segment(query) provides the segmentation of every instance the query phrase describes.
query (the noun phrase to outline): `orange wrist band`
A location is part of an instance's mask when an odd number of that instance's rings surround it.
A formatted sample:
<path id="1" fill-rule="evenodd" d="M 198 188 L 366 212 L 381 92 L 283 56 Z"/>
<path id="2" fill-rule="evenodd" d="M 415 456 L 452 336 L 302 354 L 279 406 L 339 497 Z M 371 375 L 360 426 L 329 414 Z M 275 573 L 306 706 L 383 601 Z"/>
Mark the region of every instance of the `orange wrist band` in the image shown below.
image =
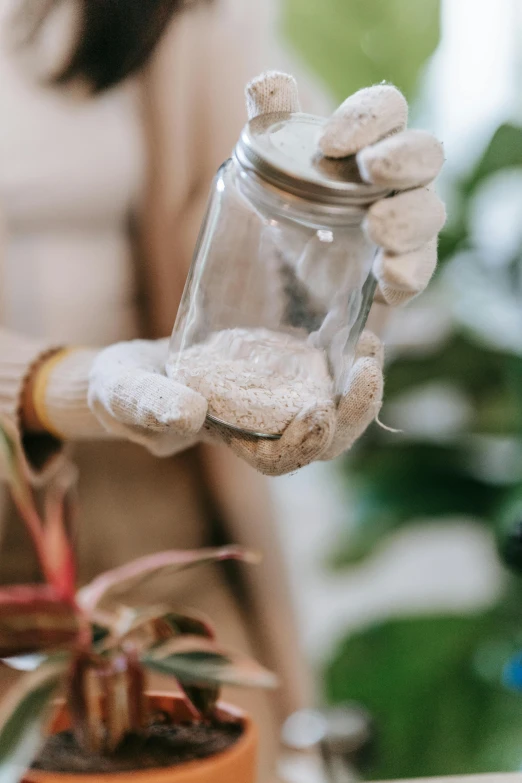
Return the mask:
<path id="1" fill-rule="evenodd" d="M 52 435 L 59 439 L 63 439 L 63 437 L 54 427 L 48 418 L 45 400 L 47 387 L 50 375 L 56 366 L 67 356 L 76 350 L 75 348 L 64 348 L 51 355 L 48 359 L 44 360 L 41 365 L 36 371 L 33 383 L 32 399 L 34 410 L 39 421 L 45 430 Z"/>

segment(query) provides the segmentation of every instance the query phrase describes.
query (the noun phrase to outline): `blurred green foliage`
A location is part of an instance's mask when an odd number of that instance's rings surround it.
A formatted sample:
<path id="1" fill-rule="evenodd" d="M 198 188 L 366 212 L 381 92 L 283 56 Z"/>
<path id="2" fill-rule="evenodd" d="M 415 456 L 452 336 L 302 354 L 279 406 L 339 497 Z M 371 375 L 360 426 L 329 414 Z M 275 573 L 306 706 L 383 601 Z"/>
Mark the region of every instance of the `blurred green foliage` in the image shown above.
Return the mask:
<path id="1" fill-rule="evenodd" d="M 414 393 L 435 383 L 454 390 L 472 412 L 463 429 L 442 439 L 427 435 L 390 435 L 374 425 L 341 466 L 350 487 L 347 532 L 331 557 L 335 569 L 354 567 L 381 547 L 401 528 L 460 518 L 493 529 L 503 561 L 522 575 L 522 339 L 499 339 L 499 330 L 493 328 L 491 311 L 483 314 L 484 301 L 497 301 L 497 314 L 522 303 L 522 247 L 501 263 L 489 256 L 496 251 L 478 246 L 474 228 L 475 206 L 491 179 L 522 165 L 522 129 L 507 123 L 497 129 L 476 165 L 449 184 L 450 218 L 438 244 L 442 281 L 464 261 L 469 264 L 448 295 L 463 298 L 479 319 L 455 317 L 448 337 L 435 349 L 398 354 L 387 366 L 384 421 L 388 420 L 386 408 L 406 393 Z M 510 656 L 522 647 L 522 587 L 506 574 L 504 593 L 497 606 L 476 614 L 395 618 L 348 635 L 339 642 L 323 672 L 328 702 L 358 701 L 374 715 L 378 732 L 375 758 L 367 776 L 374 779 L 518 770 L 522 762 L 522 695 L 509 692 L 502 682 L 502 671 Z M 339 101 L 361 87 L 384 80 L 395 83 L 409 99 L 416 96 L 424 67 L 439 43 L 439 0 L 281 0 L 283 29 L 287 40 Z M 483 454 L 509 443 L 504 468 L 492 470 Z"/>
<path id="2" fill-rule="evenodd" d="M 282 21 L 284 35 L 299 55 L 330 89 L 334 96 L 340 101 L 359 88 L 385 80 L 396 84 L 409 99 L 415 94 L 421 69 L 433 53 L 439 41 L 440 29 L 440 0 L 282 0 Z"/>
<path id="3" fill-rule="evenodd" d="M 429 439 L 390 436 L 374 427 L 344 464 L 356 489 L 353 528 L 343 547 L 335 551 L 336 566 L 349 565 L 371 553 L 373 546 L 404 525 L 440 520 L 445 517 L 466 516 L 479 523 L 499 529 L 501 518 L 506 531 L 505 508 L 512 493 L 517 494 L 522 476 L 522 356 L 484 344 L 471 332 L 456 323 L 447 340 L 435 350 L 423 355 L 402 354 L 386 367 L 386 403 L 392 403 L 398 396 L 437 381 L 457 390 L 471 404 L 472 418 L 465 433 L 456 433 L 452 441 L 441 444 Z M 452 214 L 450 224 L 441 237 L 439 252 L 439 268 L 449 265 L 460 251 L 475 251 L 470 224 L 470 216 L 475 196 L 491 176 L 508 167 L 522 166 L 522 128 L 504 124 L 498 129 L 473 169 L 453 185 L 460 208 Z M 478 449 L 475 436 L 520 440 L 519 466 L 514 466 L 513 479 L 477 474 L 473 457 Z M 497 270 L 498 279 L 512 274 L 508 266 Z M 522 247 L 513 263 L 522 271 Z M 473 290 L 457 292 L 459 296 L 473 297 Z M 511 524 L 518 522 L 515 514 Z"/>
<path id="4" fill-rule="evenodd" d="M 491 515 L 504 496 L 506 490 L 485 482 L 470 474 L 467 463 L 465 446 L 456 446 L 407 442 L 388 447 L 376 443 L 374 451 L 369 450 L 350 463 L 350 488 L 355 490 L 355 504 L 350 507 L 350 529 L 343 546 L 337 548 L 332 557 L 333 565 L 338 568 L 356 564 L 373 553 L 375 547 L 383 545 L 388 537 L 400 528 L 414 524 L 440 521 L 443 517 L 470 516 L 482 520 L 487 512 Z"/>
<path id="5" fill-rule="evenodd" d="M 422 355 L 399 354 L 387 367 L 387 404 L 402 394 L 435 382 L 457 390 L 468 402 L 473 413 L 464 431 L 442 441 L 422 435 L 396 437 L 374 427 L 343 464 L 356 502 L 350 509 L 350 527 L 331 560 L 336 568 L 351 567 L 370 555 L 400 528 L 462 517 L 494 530 L 503 561 L 522 574 L 522 355 L 503 346 L 485 345 L 471 327 L 456 322 L 444 344 Z M 326 695 L 331 702 L 357 700 L 374 713 L 380 738 L 371 775 L 372 779 L 518 770 L 522 761 L 522 697 L 507 691 L 501 680 L 502 669 L 513 652 L 522 646 L 522 606 L 520 586 L 509 579 L 500 603 L 493 610 L 474 615 L 393 619 L 344 638 L 325 669 Z M 453 184 L 453 201 L 457 206 L 440 241 L 440 269 L 450 268 L 464 251 L 473 262 L 480 263 L 480 249 L 476 245 L 471 218 L 475 200 L 490 178 L 507 169 L 522 167 L 522 129 L 506 123 L 498 129 L 473 169 Z M 516 447 L 506 472 L 476 470 L 480 439 L 490 445 L 507 438 Z M 522 246 L 511 261 L 494 268 L 498 290 L 492 282 L 488 296 L 499 296 L 502 290 L 520 291 L 522 302 Z M 472 288 L 456 292 L 472 302 L 476 292 Z"/>
<path id="6" fill-rule="evenodd" d="M 502 684 L 502 672 L 506 661 L 522 644 L 518 612 L 514 620 L 504 608 L 481 614 L 394 619 L 353 634 L 341 643 L 325 675 L 326 696 L 333 702 L 354 701 L 364 704 L 374 718 L 376 725 L 375 748 L 368 775 L 373 779 L 409 778 L 413 776 L 436 776 L 442 774 L 473 774 L 487 770 L 510 771 L 519 769 L 522 761 L 522 697 L 509 691 Z"/>
<path id="7" fill-rule="evenodd" d="M 448 338 L 435 349 L 398 355 L 387 365 L 386 400 L 388 406 L 407 392 L 412 393 L 435 383 L 457 391 L 472 413 L 464 429 L 442 440 L 420 434 L 395 436 L 373 427 L 342 465 L 350 484 L 349 524 L 343 541 L 337 545 L 331 561 L 336 569 L 349 568 L 369 557 L 401 528 L 459 518 L 494 529 L 502 559 L 522 574 L 522 334 L 519 351 L 512 350 L 513 341 L 497 342 L 456 317 Z M 522 762 L 522 696 L 509 692 L 502 683 L 502 670 L 511 655 L 522 646 L 522 588 L 512 579 L 507 579 L 503 597 L 496 607 L 478 614 L 395 618 L 348 635 L 336 647 L 324 672 L 326 698 L 332 703 L 357 700 L 374 715 L 378 732 L 376 753 L 369 777 L 374 779 L 517 770 Z M 439 0 L 282 0 L 284 32 L 288 40 L 339 101 L 362 86 L 384 80 L 393 82 L 411 99 L 417 92 L 422 71 L 439 42 Z M 507 123 L 498 128 L 475 166 L 450 183 L 451 216 L 440 240 L 439 251 L 442 278 L 467 254 L 471 268 L 482 269 L 482 291 L 476 290 L 473 274 L 467 274 L 466 285 L 453 293 L 464 298 L 480 313 L 484 297 L 498 298 L 501 310 L 507 293 L 522 303 L 522 246 L 507 263 L 494 265 L 494 274 L 475 238 L 473 223 L 476 201 L 493 176 L 522 166 L 522 129 Z M 516 446 L 507 471 L 489 470 L 487 460 L 478 468 L 480 450 L 507 440 Z M 381 418 L 386 421 L 386 404 Z"/>

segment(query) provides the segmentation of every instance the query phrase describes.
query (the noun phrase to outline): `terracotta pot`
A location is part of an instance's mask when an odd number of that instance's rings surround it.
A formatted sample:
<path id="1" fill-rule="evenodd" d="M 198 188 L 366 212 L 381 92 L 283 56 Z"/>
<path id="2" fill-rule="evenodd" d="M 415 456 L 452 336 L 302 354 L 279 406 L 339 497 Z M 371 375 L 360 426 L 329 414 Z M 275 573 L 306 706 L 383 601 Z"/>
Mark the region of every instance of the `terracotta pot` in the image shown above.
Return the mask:
<path id="1" fill-rule="evenodd" d="M 244 726 L 244 731 L 236 743 L 226 750 L 208 758 L 184 763 L 171 767 L 132 772 L 89 774 L 72 774 L 31 771 L 27 774 L 22 783 L 254 783 L 255 778 L 258 737 L 255 725 L 250 718 L 235 708 L 225 704 L 219 704 L 219 710 L 222 715 L 242 719 Z M 180 721 L 191 719 L 190 715 L 183 701 L 175 695 L 153 692 L 148 694 L 148 700 L 151 711 L 169 711 Z M 53 721 L 52 730 L 56 732 L 67 729 L 70 724 L 66 709 L 61 708 Z"/>

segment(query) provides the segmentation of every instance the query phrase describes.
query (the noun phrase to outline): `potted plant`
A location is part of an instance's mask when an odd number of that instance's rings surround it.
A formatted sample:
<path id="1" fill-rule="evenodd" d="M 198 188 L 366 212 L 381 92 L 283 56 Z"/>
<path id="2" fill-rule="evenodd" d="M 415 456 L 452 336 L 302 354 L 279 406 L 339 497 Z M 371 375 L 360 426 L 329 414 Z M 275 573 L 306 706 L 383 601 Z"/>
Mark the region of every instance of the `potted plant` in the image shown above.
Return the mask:
<path id="1" fill-rule="evenodd" d="M 150 582 L 198 565 L 228 559 L 250 561 L 255 558 L 237 547 L 191 551 L 170 551 L 147 556 L 103 574 L 78 591 L 75 585 L 75 562 L 66 520 L 73 478 L 71 465 L 57 476 L 48 488 L 42 513 L 37 509 L 18 442 L 5 422 L 0 422 L 0 447 L 8 467 L 12 495 L 34 545 L 45 581 L 41 584 L 0 587 L 0 657 L 4 664 L 23 673 L 14 687 L 0 700 L 0 781 L 8 783 L 89 783 L 130 780 L 141 783 L 254 783 L 257 732 L 250 718 L 218 700 L 221 685 L 274 687 L 275 677 L 256 663 L 218 645 L 212 625 L 203 617 L 176 613 L 170 601 L 159 597 L 157 603 L 131 603 L 127 597 Z M 177 695 L 147 692 L 145 672 L 149 669 L 172 677 L 178 687 Z"/>

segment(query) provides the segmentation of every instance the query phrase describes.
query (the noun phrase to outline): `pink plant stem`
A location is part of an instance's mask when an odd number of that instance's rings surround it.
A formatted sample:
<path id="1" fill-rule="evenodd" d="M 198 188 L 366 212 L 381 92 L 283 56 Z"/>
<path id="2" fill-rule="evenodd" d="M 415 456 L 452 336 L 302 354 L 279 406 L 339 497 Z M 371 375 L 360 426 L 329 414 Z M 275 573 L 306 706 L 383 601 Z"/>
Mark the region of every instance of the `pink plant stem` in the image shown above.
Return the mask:
<path id="1" fill-rule="evenodd" d="M 36 511 L 28 504 L 24 503 L 22 499 L 18 497 L 13 492 L 15 504 L 24 522 L 35 548 L 40 565 L 47 582 L 52 584 L 54 583 L 53 572 L 49 565 L 45 549 L 44 534 L 43 527 Z"/>

